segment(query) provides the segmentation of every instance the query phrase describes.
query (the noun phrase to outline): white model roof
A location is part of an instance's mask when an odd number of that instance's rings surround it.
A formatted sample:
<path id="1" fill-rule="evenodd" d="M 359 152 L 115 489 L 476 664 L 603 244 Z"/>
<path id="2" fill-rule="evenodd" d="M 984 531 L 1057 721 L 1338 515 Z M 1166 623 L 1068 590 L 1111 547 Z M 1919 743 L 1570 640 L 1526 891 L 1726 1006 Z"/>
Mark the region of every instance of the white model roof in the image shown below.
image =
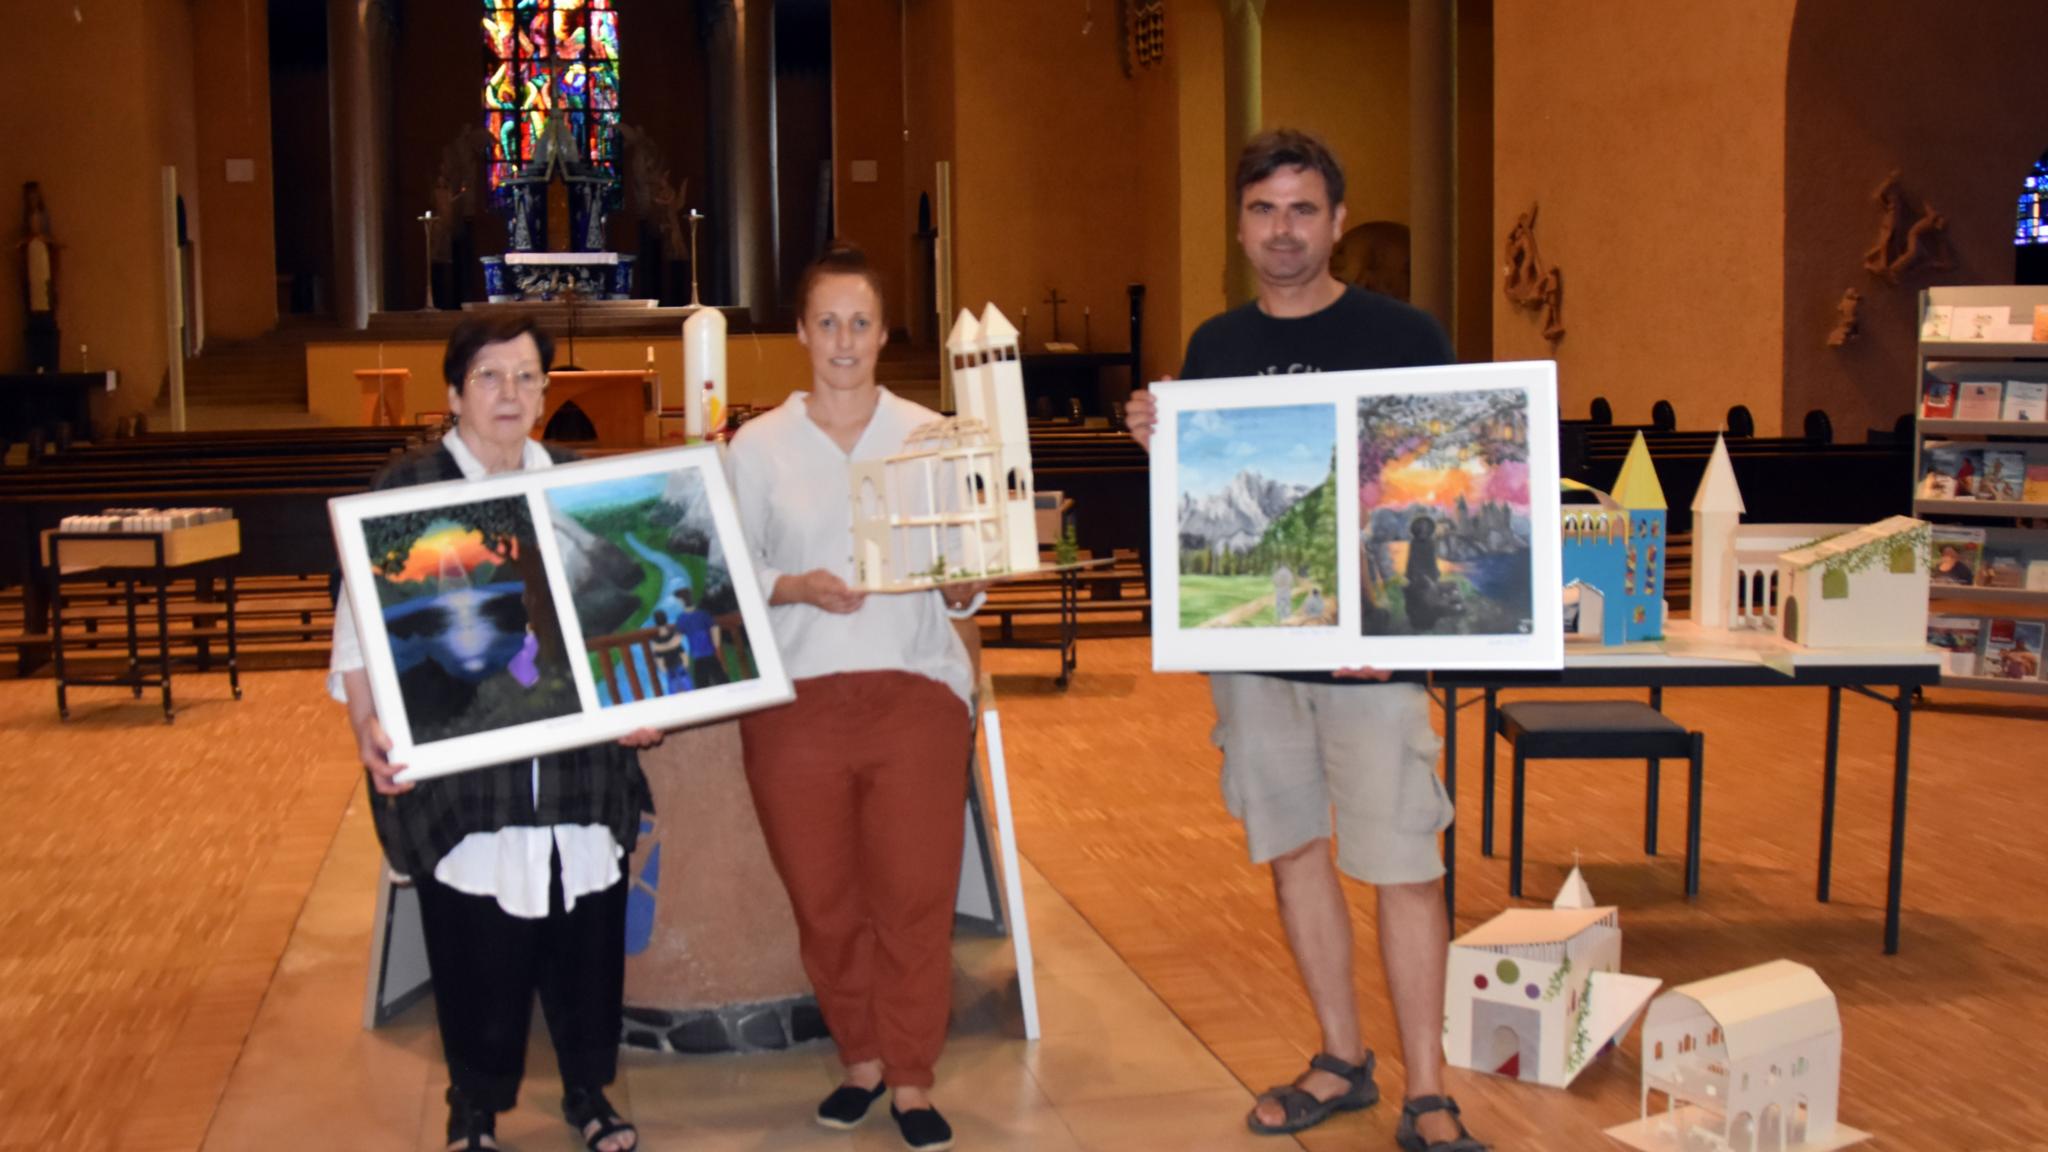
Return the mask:
<path id="1" fill-rule="evenodd" d="M 960 312 L 947 339 L 946 346 L 949 351 L 958 354 L 978 349 L 981 339 L 981 325 L 971 312 L 963 308 Z"/>
<path id="2" fill-rule="evenodd" d="M 1695 512 L 1731 512 L 1740 514 L 1746 511 L 1725 442 L 1725 437 L 1718 437 L 1700 485 L 1691 504 L 1691 510 Z"/>
<path id="3" fill-rule="evenodd" d="M 1584 879 L 1579 867 L 1575 864 L 1554 901 L 1553 908 L 1557 910 L 1583 910 L 1595 907 L 1595 902 L 1589 888 Z"/>
<path id="4" fill-rule="evenodd" d="M 1645 1028 L 1654 1027 L 1673 1017 L 1703 1010 L 1721 1027 L 1731 1060 L 1743 1060 L 1786 1045 L 1841 1031 L 1835 995 L 1812 969 L 1792 961 L 1778 960 L 1674 988 L 1651 1004 Z"/>
<path id="5" fill-rule="evenodd" d="M 1783 554 L 1779 557 L 1782 562 L 1796 570 L 1808 568 L 1829 558 L 1858 548 L 1870 543 L 1926 528 L 1926 522 L 1907 516 L 1893 516 L 1885 519 Z"/>
<path id="6" fill-rule="evenodd" d="M 1483 948 L 1556 944 L 1569 940 L 1588 928 L 1604 922 L 1618 913 L 1615 907 L 1593 907 L 1581 909 L 1508 909 L 1453 942 L 1459 946 Z"/>
<path id="7" fill-rule="evenodd" d="M 986 345 L 995 346 L 1007 344 L 1014 345 L 1019 337 L 1019 332 L 996 306 L 991 302 L 987 304 L 981 319 L 980 332 L 983 341 Z"/>

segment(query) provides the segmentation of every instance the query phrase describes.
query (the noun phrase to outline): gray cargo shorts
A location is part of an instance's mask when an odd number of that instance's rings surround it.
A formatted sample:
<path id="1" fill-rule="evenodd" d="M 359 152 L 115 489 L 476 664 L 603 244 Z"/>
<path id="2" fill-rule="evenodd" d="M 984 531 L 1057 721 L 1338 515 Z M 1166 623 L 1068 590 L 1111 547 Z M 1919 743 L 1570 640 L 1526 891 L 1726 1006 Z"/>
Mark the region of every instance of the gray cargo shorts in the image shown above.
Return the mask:
<path id="1" fill-rule="evenodd" d="M 1257 674 L 1219 673 L 1209 676 L 1218 720 L 1211 739 L 1224 753 L 1221 788 L 1228 808 L 1244 825 L 1252 862 L 1264 863 L 1320 838 L 1337 837 L 1337 866 L 1348 876 L 1372 884 L 1424 883 L 1445 874 L 1436 838 L 1453 820 L 1453 806 L 1435 770 L 1442 739 L 1432 729 L 1426 688 L 1414 683 L 1310 683 Z"/>

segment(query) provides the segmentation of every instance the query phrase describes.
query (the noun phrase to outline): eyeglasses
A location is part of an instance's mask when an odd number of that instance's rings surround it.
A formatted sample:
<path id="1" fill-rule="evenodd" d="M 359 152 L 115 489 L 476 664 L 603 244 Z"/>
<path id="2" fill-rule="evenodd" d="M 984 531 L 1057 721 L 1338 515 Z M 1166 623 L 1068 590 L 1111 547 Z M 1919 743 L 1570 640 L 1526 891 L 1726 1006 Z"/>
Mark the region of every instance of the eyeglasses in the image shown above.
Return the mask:
<path id="1" fill-rule="evenodd" d="M 531 395 L 544 391 L 548 385 L 549 379 L 548 374 L 528 369 L 520 369 L 509 375 L 497 368 L 485 367 L 471 372 L 466 378 L 467 383 L 486 391 L 503 394 L 507 387 L 516 387 L 520 392 Z"/>

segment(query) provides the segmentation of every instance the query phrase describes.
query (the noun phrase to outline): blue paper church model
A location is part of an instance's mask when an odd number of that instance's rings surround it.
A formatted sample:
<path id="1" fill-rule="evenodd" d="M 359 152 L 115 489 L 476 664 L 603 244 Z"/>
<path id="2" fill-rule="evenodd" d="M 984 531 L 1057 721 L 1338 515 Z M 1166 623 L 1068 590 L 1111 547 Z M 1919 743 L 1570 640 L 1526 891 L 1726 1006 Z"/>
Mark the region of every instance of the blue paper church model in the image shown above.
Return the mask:
<path id="1" fill-rule="evenodd" d="M 1567 486 L 1592 495 L 1597 503 L 1563 504 L 1562 515 L 1561 551 L 1567 639 L 1609 645 L 1660 639 L 1663 635 L 1667 505 L 1643 436 L 1638 432 L 1610 495 L 1567 481 Z"/>

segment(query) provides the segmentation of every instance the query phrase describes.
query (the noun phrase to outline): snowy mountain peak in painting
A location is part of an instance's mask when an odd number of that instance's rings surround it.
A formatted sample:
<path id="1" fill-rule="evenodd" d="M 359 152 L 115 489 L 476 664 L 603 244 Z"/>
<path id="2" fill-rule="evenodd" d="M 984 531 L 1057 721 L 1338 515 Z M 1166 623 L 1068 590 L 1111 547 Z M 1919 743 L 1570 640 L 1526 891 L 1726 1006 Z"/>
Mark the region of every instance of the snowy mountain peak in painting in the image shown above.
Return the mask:
<path id="1" fill-rule="evenodd" d="M 1305 494 L 1307 487 L 1270 480 L 1250 469 L 1238 473 L 1222 491 L 1200 497 L 1189 494 L 1182 496 L 1178 529 L 1184 541 L 1201 541 L 1200 546 L 1243 553 L 1257 545 L 1273 519 L 1283 513 Z"/>

